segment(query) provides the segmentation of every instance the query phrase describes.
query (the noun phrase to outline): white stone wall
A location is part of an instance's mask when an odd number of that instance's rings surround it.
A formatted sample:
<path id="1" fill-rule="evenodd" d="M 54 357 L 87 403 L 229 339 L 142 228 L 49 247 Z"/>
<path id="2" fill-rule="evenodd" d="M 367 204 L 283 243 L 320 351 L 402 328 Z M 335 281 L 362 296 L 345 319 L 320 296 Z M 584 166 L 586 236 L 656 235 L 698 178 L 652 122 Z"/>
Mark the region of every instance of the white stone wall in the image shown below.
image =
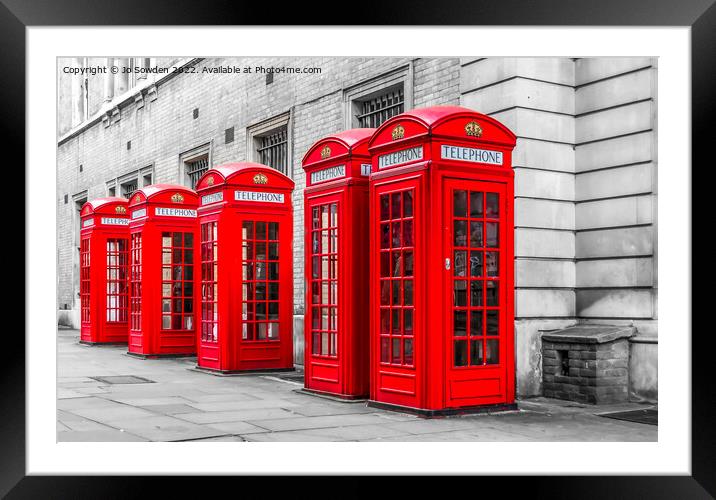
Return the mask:
<path id="1" fill-rule="evenodd" d="M 516 358 L 518 394 L 524 396 L 541 394 L 540 357 L 540 331 L 565 327 L 576 322 L 629 323 L 637 326 L 639 334 L 650 338 L 636 350 L 643 369 L 632 367 L 632 396 L 656 397 L 655 359 L 648 358 L 649 351 L 656 355 L 656 344 L 651 341 L 656 336 L 656 64 L 651 58 L 462 58 L 460 86 L 461 104 L 499 119 L 519 136 L 513 159 L 515 175 L 515 305 Z"/>

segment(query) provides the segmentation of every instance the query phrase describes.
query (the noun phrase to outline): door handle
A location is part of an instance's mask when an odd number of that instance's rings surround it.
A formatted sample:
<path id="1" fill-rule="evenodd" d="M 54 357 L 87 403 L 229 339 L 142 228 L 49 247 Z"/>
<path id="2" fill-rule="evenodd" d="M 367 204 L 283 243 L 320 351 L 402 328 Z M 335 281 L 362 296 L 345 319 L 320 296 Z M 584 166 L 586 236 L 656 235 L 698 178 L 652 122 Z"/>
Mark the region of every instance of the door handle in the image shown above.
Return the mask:
<path id="1" fill-rule="evenodd" d="M 450 270 L 451 266 L 451 262 L 450 258 L 445 258 L 445 270 Z"/>

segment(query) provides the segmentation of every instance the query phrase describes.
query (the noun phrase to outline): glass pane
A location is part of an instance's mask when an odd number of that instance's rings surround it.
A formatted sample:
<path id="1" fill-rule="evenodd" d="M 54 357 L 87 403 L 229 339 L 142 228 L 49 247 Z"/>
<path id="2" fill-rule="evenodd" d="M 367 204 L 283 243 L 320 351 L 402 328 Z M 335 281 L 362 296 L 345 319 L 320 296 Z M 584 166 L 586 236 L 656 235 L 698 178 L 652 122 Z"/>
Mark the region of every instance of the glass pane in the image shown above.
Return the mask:
<path id="1" fill-rule="evenodd" d="M 467 251 L 454 251 L 454 276 L 466 276 L 466 257 Z"/>
<path id="2" fill-rule="evenodd" d="M 401 342 L 400 338 L 393 338 L 392 341 L 392 356 L 391 363 L 401 363 Z"/>
<path id="3" fill-rule="evenodd" d="M 483 365 L 483 344 L 482 340 L 470 340 L 470 365 Z"/>
<path id="4" fill-rule="evenodd" d="M 477 277 L 482 276 L 483 265 L 482 267 L 483 252 L 479 251 L 471 251 L 470 254 L 470 276 Z"/>
<path id="5" fill-rule="evenodd" d="M 499 276 L 498 261 L 498 252 L 486 252 L 486 272 L 487 276 Z"/>
<path id="6" fill-rule="evenodd" d="M 392 285 L 392 304 L 395 305 L 401 305 L 401 298 L 400 289 L 401 281 L 399 280 L 393 280 Z"/>
<path id="7" fill-rule="evenodd" d="M 256 245 L 256 257 L 254 257 L 258 260 L 266 260 L 266 243 L 264 242 L 257 242 Z"/>
<path id="8" fill-rule="evenodd" d="M 466 217 L 467 213 L 467 191 L 461 191 L 456 190 L 453 194 L 453 212 L 454 216 L 461 217 Z"/>
<path id="9" fill-rule="evenodd" d="M 380 257 L 380 277 L 386 277 L 390 276 L 390 252 L 381 252 Z"/>
<path id="10" fill-rule="evenodd" d="M 395 335 L 399 335 L 401 332 L 401 310 L 397 308 L 393 308 L 395 309 L 391 309 L 392 329 L 392 333 Z"/>
<path id="11" fill-rule="evenodd" d="M 273 242 L 269 243 L 269 254 L 268 258 L 272 260 L 274 260 L 278 259 L 278 246 L 279 248 L 278 242 Z"/>
<path id="12" fill-rule="evenodd" d="M 391 219 L 397 219 L 401 218 L 401 193 L 393 193 L 391 196 Z"/>
<path id="13" fill-rule="evenodd" d="M 321 333 L 313 332 L 312 337 L 312 353 L 315 355 L 320 353 L 320 334 Z"/>
<path id="14" fill-rule="evenodd" d="M 401 276 L 402 270 L 402 253 L 399 251 L 393 251 L 391 255 L 392 255 L 392 276 L 397 277 Z"/>
<path id="15" fill-rule="evenodd" d="M 392 222 L 392 248 L 402 247 L 401 228 L 401 222 Z"/>
<path id="16" fill-rule="evenodd" d="M 279 263 L 277 262 L 270 262 L 268 265 L 269 269 L 269 273 L 268 278 L 270 280 L 277 280 L 279 275 Z"/>
<path id="17" fill-rule="evenodd" d="M 380 328 L 381 334 L 388 334 L 390 329 L 390 309 L 385 308 L 380 310 Z"/>
<path id="18" fill-rule="evenodd" d="M 454 366 L 467 366 L 467 340 L 455 340 L 454 343 Z"/>
<path id="19" fill-rule="evenodd" d="M 471 310 L 470 313 L 470 335 L 474 337 L 483 335 L 483 310 Z"/>
<path id="20" fill-rule="evenodd" d="M 278 223 L 274 222 L 271 222 L 268 224 L 269 230 L 268 238 L 271 240 L 277 240 L 278 238 Z"/>
<path id="21" fill-rule="evenodd" d="M 162 302 L 162 312 L 171 312 L 171 300 L 167 299 L 163 299 Z"/>
<path id="22" fill-rule="evenodd" d="M 463 220 L 455 220 L 453 230 L 454 241 L 454 245 L 462 247 L 467 246 L 467 222 Z"/>
<path id="23" fill-rule="evenodd" d="M 265 300 L 266 298 L 266 283 L 264 282 L 260 282 L 256 283 L 256 299 L 259 300 Z"/>
<path id="24" fill-rule="evenodd" d="M 482 306 L 483 304 L 482 281 L 475 280 L 471 282 L 470 287 L 471 292 L 470 305 L 474 307 L 477 306 Z"/>
<path id="25" fill-rule="evenodd" d="M 184 233 L 184 247 L 189 248 L 193 248 L 193 234 L 191 233 Z"/>
<path id="26" fill-rule="evenodd" d="M 163 315 L 162 318 L 162 329 L 171 329 L 171 316 L 169 315 Z"/>
<path id="27" fill-rule="evenodd" d="M 499 195 L 496 193 L 486 193 L 486 217 L 491 218 L 499 218 Z"/>
<path id="28" fill-rule="evenodd" d="M 255 304 L 256 308 L 256 319 L 259 320 L 265 320 L 266 318 L 266 303 L 264 302 L 260 302 Z"/>
<path id="29" fill-rule="evenodd" d="M 488 339 L 486 342 L 486 364 L 499 364 L 499 339 Z"/>
<path id="30" fill-rule="evenodd" d="M 499 305 L 498 300 L 498 287 L 499 283 L 495 281 L 487 281 L 486 284 L 487 289 L 486 290 L 486 306 L 495 306 Z"/>
<path id="31" fill-rule="evenodd" d="M 487 335 L 495 336 L 499 334 L 499 311 L 493 310 L 487 312 Z"/>
<path id="32" fill-rule="evenodd" d="M 467 282 L 463 280 L 456 280 L 454 283 L 454 306 L 467 306 Z"/>
<path id="33" fill-rule="evenodd" d="M 413 214 L 413 190 L 403 192 L 404 209 L 403 210 L 403 217 L 411 217 Z"/>
<path id="34" fill-rule="evenodd" d="M 166 266 L 162 268 L 162 278 L 164 281 L 168 281 L 172 279 L 171 276 L 171 268 Z"/>
<path id="35" fill-rule="evenodd" d="M 470 217 L 483 217 L 483 192 L 470 192 Z"/>
<path id="36" fill-rule="evenodd" d="M 332 227 L 336 227 L 337 225 L 337 205 L 336 203 L 332 203 L 331 205 L 330 203 L 330 226 Z"/>
<path id="37" fill-rule="evenodd" d="M 315 329 L 320 329 L 320 308 L 318 307 L 314 307 L 312 311 L 312 328 Z"/>
<path id="38" fill-rule="evenodd" d="M 404 324 L 403 322 L 404 330 L 404 335 L 413 335 L 413 309 L 404 309 Z"/>
<path id="39" fill-rule="evenodd" d="M 380 196 L 380 220 L 382 221 L 390 219 L 389 208 L 389 195 L 384 194 Z"/>
<path id="40" fill-rule="evenodd" d="M 380 249 L 388 249 L 390 246 L 390 228 L 388 223 L 384 224 L 381 224 L 380 229 Z"/>
<path id="41" fill-rule="evenodd" d="M 312 269 L 312 276 L 315 280 L 316 279 L 320 277 L 320 257 L 312 257 L 312 261 L 311 265 Z"/>
<path id="42" fill-rule="evenodd" d="M 324 331 L 321 335 L 321 354 L 323 355 L 327 355 L 329 351 L 329 333 L 325 332 Z"/>
<path id="43" fill-rule="evenodd" d="M 254 226 L 252 221 L 244 221 L 242 225 L 242 233 L 243 239 L 248 240 L 250 240 L 254 239 Z"/>
<path id="44" fill-rule="evenodd" d="M 389 362 L 390 356 L 389 352 L 390 346 L 390 338 L 388 337 L 381 337 L 381 362 L 385 363 Z"/>
<path id="45" fill-rule="evenodd" d="M 262 340 L 266 339 L 267 337 L 267 324 L 265 323 L 258 323 L 257 326 L 257 339 Z"/>
<path id="46" fill-rule="evenodd" d="M 413 246 L 413 220 L 407 220 L 403 222 L 403 246 L 408 247 Z"/>
<path id="47" fill-rule="evenodd" d="M 404 305 L 413 305 L 413 280 L 406 280 L 403 282 L 404 298 Z"/>
<path id="48" fill-rule="evenodd" d="M 182 233 L 177 232 L 172 234 L 172 246 L 177 247 L 181 247 L 182 245 Z"/>
<path id="49" fill-rule="evenodd" d="M 269 339 L 278 339 L 279 337 L 279 323 L 269 323 L 268 326 L 268 335 Z"/>
<path id="50" fill-rule="evenodd" d="M 258 240 L 266 240 L 267 236 L 266 225 L 266 223 L 262 221 L 259 221 L 255 223 L 256 227 L 256 235 L 255 239 Z"/>
<path id="51" fill-rule="evenodd" d="M 474 248 L 478 248 L 483 247 L 483 222 L 470 222 L 470 246 Z"/>
<path id="52" fill-rule="evenodd" d="M 255 335 L 255 323 L 245 323 L 244 326 L 243 333 L 243 337 L 244 339 L 253 340 Z"/>
<path id="53" fill-rule="evenodd" d="M 454 336 L 461 337 L 467 335 L 467 311 L 454 311 Z"/>
<path id="54" fill-rule="evenodd" d="M 320 227 L 320 223 L 319 212 L 318 207 L 314 207 L 312 210 L 312 225 L 313 229 L 317 229 Z"/>
<path id="55" fill-rule="evenodd" d="M 408 338 L 409 339 L 404 339 L 404 363 L 409 365 L 413 365 L 413 340 Z"/>
<path id="56" fill-rule="evenodd" d="M 404 271 L 403 276 L 413 276 L 413 253 L 414 252 L 410 251 L 403 252 L 404 264 Z"/>
<path id="57" fill-rule="evenodd" d="M 491 223 L 487 222 L 486 225 L 486 247 L 499 247 L 498 228 L 498 223 Z"/>
<path id="58" fill-rule="evenodd" d="M 162 246 L 165 247 L 171 247 L 171 237 L 170 233 L 162 233 Z"/>

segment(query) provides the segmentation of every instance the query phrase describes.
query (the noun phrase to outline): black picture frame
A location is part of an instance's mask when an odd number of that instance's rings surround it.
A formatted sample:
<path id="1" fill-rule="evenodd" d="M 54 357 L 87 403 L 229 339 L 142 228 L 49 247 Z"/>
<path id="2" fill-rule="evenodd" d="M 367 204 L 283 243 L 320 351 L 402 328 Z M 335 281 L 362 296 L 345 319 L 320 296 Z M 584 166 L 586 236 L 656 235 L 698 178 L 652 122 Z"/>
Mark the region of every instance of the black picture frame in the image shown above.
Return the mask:
<path id="1" fill-rule="evenodd" d="M 523 2 L 516 0 L 446 0 L 431 3 L 367 1 L 349 6 L 351 25 L 491 25 L 514 26 L 691 26 L 692 114 L 692 164 L 711 169 L 716 95 L 716 7 L 713 0 L 652 1 L 624 0 L 585 1 L 569 0 L 546 0 Z M 169 25 L 242 25 L 267 18 L 265 3 L 242 4 L 219 0 L 192 1 L 176 0 L 74 2 L 70 0 L 2 0 L 0 7 L 0 30 L 2 69 L 2 135 L 6 152 L 15 151 L 15 164 L 25 164 L 25 103 L 33 97 L 25 94 L 26 27 L 34 26 Z M 487 484 L 514 495 L 518 489 L 535 498 L 713 498 L 716 494 L 716 440 L 711 416 L 716 408 L 711 332 L 702 329 L 692 336 L 692 476 L 625 476 L 480 478 L 482 491 Z M 25 476 L 25 343 L 22 321 L 14 317 L 8 302 L 8 324 L 2 342 L 6 354 L 0 371 L 0 495 L 12 498 L 123 498 L 149 492 L 151 487 L 161 487 L 165 496 L 190 493 L 206 481 L 190 477 L 166 477 L 155 480 L 137 477 Z M 299 2 L 271 10 L 271 25 L 292 24 L 300 20 L 308 24 L 347 24 L 329 15 L 337 10 L 336 4 L 314 5 Z M 378 494 L 368 477 L 334 478 L 324 491 L 334 496 L 337 487 L 347 499 Z M 710 213 L 706 196 L 694 193 L 692 207 L 674 207 L 692 214 L 692 223 Z M 295 493 L 310 491 L 316 496 L 316 485 L 307 486 L 306 478 L 292 477 L 283 486 Z M 401 483 L 400 497 L 426 490 L 423 479 L 417 478 Z M 266 486 L 266 478 L 241 478 L 241 490 L 254 492 Z M 17 207 L 24 208 L 24 174 L 13 178 Z M 710 294 L 691 289 L 692 311 L 700 311 Z M 707 243 L 699 247 L 692 243 L 692 263 L 708 262 L 698 256 L 708 251 Z M 218 477 L 204 494 L 227 494 Z M 450 488 L 469 486 L 469 481 L 450 481 Z M 687 340 L 691 332 L 664 332 Z M 667 140 L 668 127 L 663 126 L 661 140 Z M 24 232 L 24 221 L 18 216 L 14 224 L 23 225 Z"/>

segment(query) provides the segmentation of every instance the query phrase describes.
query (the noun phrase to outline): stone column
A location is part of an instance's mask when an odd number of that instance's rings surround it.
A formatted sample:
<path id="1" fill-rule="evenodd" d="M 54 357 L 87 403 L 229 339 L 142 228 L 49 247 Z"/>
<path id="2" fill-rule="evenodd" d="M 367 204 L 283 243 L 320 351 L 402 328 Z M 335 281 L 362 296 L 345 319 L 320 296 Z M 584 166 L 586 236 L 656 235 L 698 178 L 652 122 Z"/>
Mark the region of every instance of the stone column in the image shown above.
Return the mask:
<path id="1" fill-rule="evenodd" d="M 113 58 L 107 58 L 106 61 L 107 72 L 104 78 L 104 100 L 107 102 L 111 101 L 114 95 L 114 74 L 109 70 L 113 66 L 114 60 Z"/>
<path id="2" fill-rule="evenodd" d="M 120 95 L 127 91 L 129 87 L 129 74 L 125 71 L 128 69 L 130 58 L 114 58 L 115 64 L 119 71 L 115 76 L 115 84 L 114 91 L 115 95 Z"/>

